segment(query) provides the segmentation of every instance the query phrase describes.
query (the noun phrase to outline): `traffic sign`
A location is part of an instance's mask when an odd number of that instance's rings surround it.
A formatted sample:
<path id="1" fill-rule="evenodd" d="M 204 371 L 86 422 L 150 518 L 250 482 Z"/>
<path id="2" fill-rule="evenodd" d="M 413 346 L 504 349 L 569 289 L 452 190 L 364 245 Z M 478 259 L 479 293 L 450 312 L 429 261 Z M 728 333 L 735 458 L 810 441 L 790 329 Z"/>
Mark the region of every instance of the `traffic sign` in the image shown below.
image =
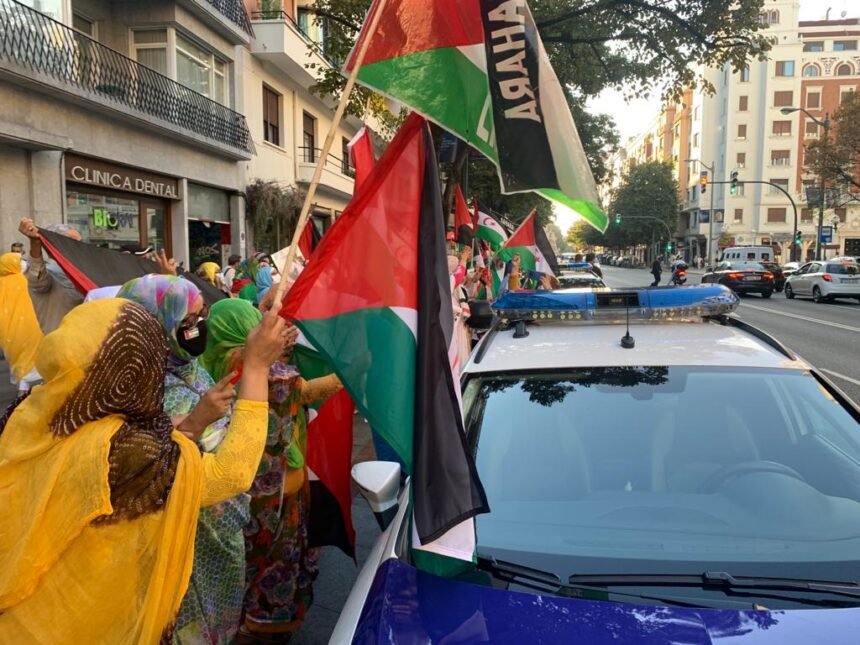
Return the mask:
<path id="1" fill-rule="evenodd" d="M 820 230 L 820 243 L 831 243 L 833 236 L 833 226 L 822 226 Z"/>
<path id="2" fill-rule="evenodd" d="M 709 223 L 710 215 L 710 210 L 706 209 L 701 209 L 699 212 L 699 223 Z"/>

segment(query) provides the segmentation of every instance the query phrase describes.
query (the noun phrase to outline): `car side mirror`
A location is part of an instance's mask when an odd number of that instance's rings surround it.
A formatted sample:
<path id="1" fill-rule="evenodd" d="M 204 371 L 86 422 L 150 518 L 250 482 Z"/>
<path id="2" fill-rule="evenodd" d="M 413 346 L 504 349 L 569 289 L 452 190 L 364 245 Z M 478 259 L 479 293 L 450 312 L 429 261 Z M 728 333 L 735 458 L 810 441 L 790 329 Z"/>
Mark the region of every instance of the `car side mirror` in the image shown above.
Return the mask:
<path id="1" fill-rule="evenodd" d="M 380 529 L 384 531 L 393 520 L 398 509 L 398 496 L 400 489 L 401 469 L 399 464 L 395 462 L 379 461 L 369 461 L 355 464 L 351 472 L 353 481 L 357 484 L 362 495 L 368 502 L 375 516 Z"/>

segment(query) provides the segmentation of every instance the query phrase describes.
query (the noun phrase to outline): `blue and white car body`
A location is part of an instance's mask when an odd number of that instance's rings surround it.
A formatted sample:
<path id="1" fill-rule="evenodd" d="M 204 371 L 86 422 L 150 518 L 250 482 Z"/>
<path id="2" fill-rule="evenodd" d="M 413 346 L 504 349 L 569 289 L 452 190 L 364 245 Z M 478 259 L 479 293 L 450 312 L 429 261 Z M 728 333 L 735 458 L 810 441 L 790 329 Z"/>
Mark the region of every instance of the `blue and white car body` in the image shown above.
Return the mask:
<path id="1" fill-rule="evenodd" d="M 462 372 L 466 432 L 492 511 L 476 519 L 478 563 L 474 571 L 450 580 L 417 570 L 409 559 L 408 479 L 400 490 L 398 512 L 373 549 L 351 593 L 330 643 L 605 643 L 780 644 L 860 642 L 860 409 L 809 365 L 767 335 L 731 317 L 738 298 L 723 286 L 665 289 L 511 293 L 496 304 L 497 319 Z M 366 473 L 391 467 L 380 462 L 354 477 L 378 509 L 392 502 L 374 498 L 380 489 Z"/>

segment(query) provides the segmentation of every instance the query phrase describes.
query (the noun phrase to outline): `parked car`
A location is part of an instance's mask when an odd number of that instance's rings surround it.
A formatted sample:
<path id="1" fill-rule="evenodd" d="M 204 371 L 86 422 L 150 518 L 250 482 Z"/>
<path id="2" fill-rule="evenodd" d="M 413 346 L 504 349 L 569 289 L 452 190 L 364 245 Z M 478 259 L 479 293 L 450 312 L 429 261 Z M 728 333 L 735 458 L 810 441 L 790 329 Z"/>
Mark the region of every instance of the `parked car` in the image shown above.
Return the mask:
<path id="1" fill-rule="evenodd" d="M 758 293 L 763 298 L 770 298 L 775 290 L 774 274 L 759 262 L 721 262 L 715 267 L 711 268 L 702 276 L 701 283 L 710 283 L 721 284 L 731 289 L 737 294 Z"/>
<path id="2" fill-rule="evenodd" d="M 564 271 L 558 276 L 559 286 L 560 289 L 582 288 L 589 288 L 594 289 L 607 287 L 602 279 L 589 270 L 574 270 L 572 271 Z"/>
<path id="3" fill-rule="evenodd" d="M 809 296 L 817 303 L 828 301 L 838 298 L 854 298 L 860 301 L 860 265 L 853 262 L 809 262 L 788 279 L 785 286 L 785 297 L 792 300 L 795 296 Z"/>
<path id="4" fill-rule="evenodd" d="M 786 263 L 782 266 L 783 274 L 786 279 L 797 272 L 803 263 L 791 261 Z"/>
<path id="5" fill-rule="evenodd" d="M 764 261 L 759 263 L 774 275 L 774 280 L 775 290 L 779 292 L 783 291 L 786 279 L 783 268 L 778 263 Z"/>

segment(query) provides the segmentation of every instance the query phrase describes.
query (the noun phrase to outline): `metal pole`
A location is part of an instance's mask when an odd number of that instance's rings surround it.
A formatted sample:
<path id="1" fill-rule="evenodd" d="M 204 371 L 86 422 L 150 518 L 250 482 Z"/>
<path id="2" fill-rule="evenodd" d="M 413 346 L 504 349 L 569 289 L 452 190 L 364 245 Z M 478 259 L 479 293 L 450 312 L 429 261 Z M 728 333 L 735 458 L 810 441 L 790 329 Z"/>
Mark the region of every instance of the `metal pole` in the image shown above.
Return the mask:
<path id="1" fill-rule="evenodd" d="M 823 172 L 820 178 L 819 214 L 816 241 L 816 260 L 821 262 L 824 258 L 821 235 L 822 235 L 823 219 L 826 201 L 825 198 L 825 178 Z M 825 118 L 822 124 L 824 132 L 824 148 L 828 145 L 830 122 L 829 113 L 825 113 Z"/>
<path id="2" fill-rule="evenodd" d="M 708 266 L 713 266 L 714 253 L 713 252 L 713 225 L 715 217 L 714 206 L 714 191 L 712 186 L 711 190 L 709 224 L 708 254 L 709 262 Z M 712 160 L 711 169 L 712 179 L 716 181 L 715 172 L 715 162 Z"/>

